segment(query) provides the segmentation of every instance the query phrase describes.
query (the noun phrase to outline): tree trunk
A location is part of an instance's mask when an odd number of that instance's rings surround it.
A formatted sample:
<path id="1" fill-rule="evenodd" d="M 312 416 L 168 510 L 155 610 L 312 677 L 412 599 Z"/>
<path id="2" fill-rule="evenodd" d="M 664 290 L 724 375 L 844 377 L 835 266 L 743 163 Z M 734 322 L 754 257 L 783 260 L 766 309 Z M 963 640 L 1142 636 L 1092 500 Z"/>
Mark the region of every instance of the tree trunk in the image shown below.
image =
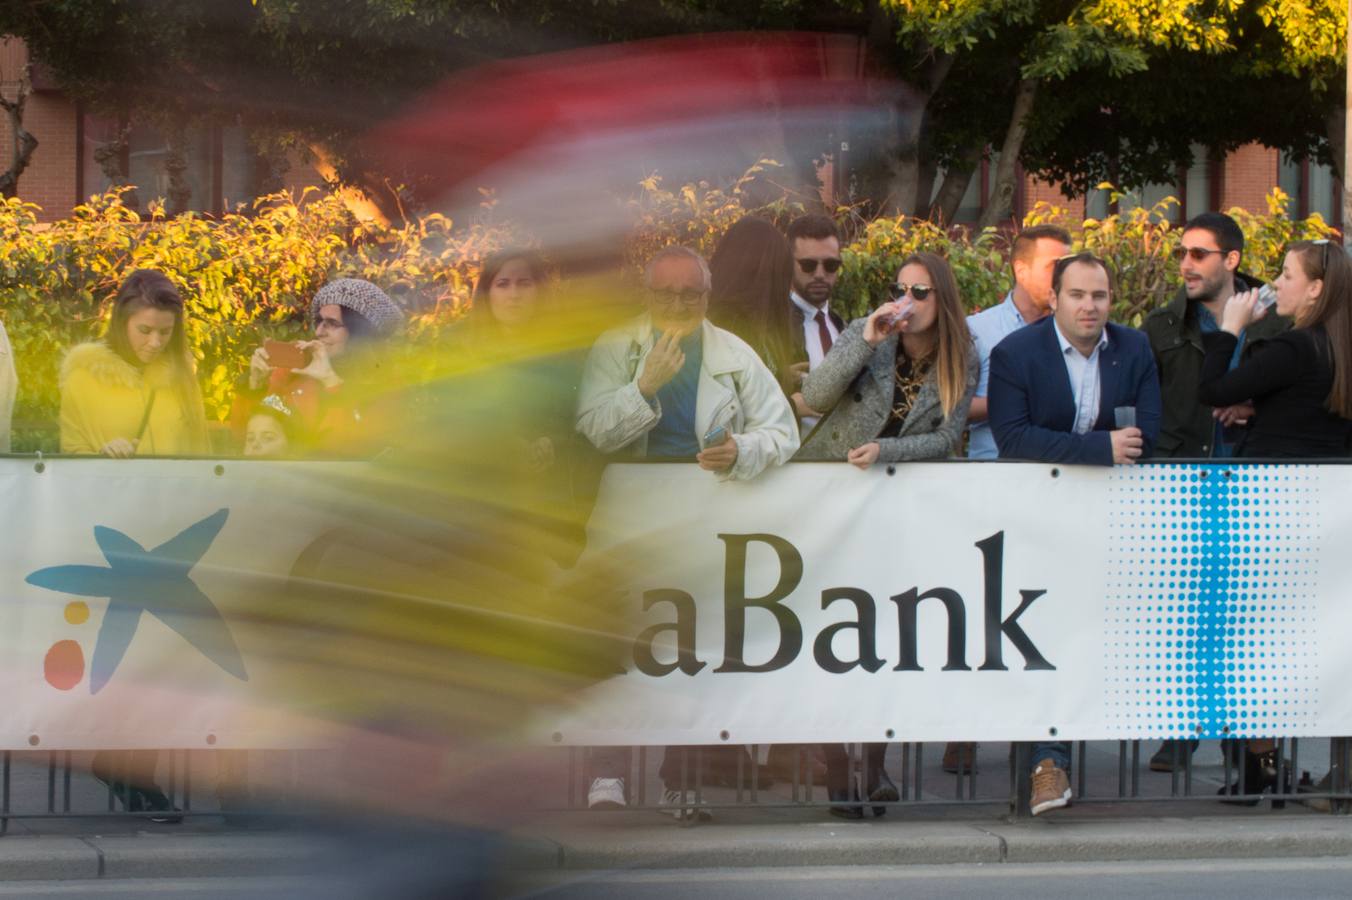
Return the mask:
<path id="1" fill-rule="evenodd" d="M 1018 85 L 1010 124 L 1001 150 L 990 197 L 978 223 L 978 229 L 996 226 L 1011 214 L 1015 185 L 1014 181 L 1017 163 L 1028 128 L 1028 120 L 1034 106 L 1038 85 L 1038 80 L 1023 78 Z"/>
<path id="2" fill-rule="evenodd" d="M 139 198 L 135 186 L 130 184 L 129 175 L 125 168 L 126 154 L 129 147 L 130 127 L 125 114 L 122 114 L 116 136 L 111 140 L 98 144 L 93 151 L 93 157 L 109 184 L 110 188 L 126 187 L 130 189 L 122 193 L 122 203 L 129 209 L 140 210 Z"/>
<path id="3" fill-rule="evenodd" d="M 16 197 L 20 177 L 31 161 L 32 156 L 39 143 L 37 139 L 23 127 L 23 117 L 27 99 L 31 92 L 31 64 L 26 64 L 20 76 L 16 99 L 12 102 L 0 94 L 0 107 L 8 116 L 13 142 L 9 167 L 0 176 L 0 195 L 6 198 Z"/>
<path id="4" fill-rule="evenodd" d="M 928 218 L 946 227 L 953 224 L 972 179 L 980 163 L 984 148 L 977 147 L 966 152 L 961 160 L 955 161 L 946 172 L 939 192 L 929 210 Z"/>
<path id="5" fill-rule="evenodd" d="M 168 183 L 166 202 L 167 212 L 171 215 L 177 215 L 187 211 L 191 202 L 191 187 L 186 178 L 186 173 L 188 166 L 186 158 L 186 127 L 181 121 L 173 121 L 167 130 L 167 151 L 164 162 Z"/>

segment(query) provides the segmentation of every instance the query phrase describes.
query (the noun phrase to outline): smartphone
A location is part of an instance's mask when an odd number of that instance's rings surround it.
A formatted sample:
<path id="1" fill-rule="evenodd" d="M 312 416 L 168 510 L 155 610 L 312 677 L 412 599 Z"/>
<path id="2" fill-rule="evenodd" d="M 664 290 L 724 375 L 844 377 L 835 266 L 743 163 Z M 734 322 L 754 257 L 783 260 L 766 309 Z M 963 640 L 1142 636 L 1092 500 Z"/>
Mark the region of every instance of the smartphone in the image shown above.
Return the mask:
<path id="1" fill-rule="evenodd" d="M 727 431 L 725 427 L 720 425 L 712 429 L 704 435 L 703 442 L 704 448 L 720 445 L 726 441 L 727 437 Z"/>
<path id="2" fill-rule="evenodd" d="M 265 341 L 264 348 L 270 363 L 273 367 L 285 369 L 301 369 L 308 365 L 312 359 L 309 351 L 299 348 L 295 343 L 285 342 L 270 339 Z"/>

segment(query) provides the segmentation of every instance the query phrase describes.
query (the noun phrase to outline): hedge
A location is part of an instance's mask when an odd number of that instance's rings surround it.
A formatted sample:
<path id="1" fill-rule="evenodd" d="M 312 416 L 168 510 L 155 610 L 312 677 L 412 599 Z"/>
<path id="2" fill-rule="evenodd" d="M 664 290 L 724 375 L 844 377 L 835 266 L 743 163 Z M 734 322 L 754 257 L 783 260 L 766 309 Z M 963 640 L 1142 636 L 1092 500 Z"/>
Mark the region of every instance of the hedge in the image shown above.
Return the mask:
<path id="1" fill-rule="evenodd" d="M 38 206 L 15 199 L 0 202 L 0 313 L 14 348 L 21 384 L 15 416 L 15 451 L 57 450 L 58 368 L 66 347 L 98 336 L 108 304 L 125 274 L 137 266 L 160 269 L 178 284 L 189 306 L 189 332 L 210 418 L 223 421 L 250 354 L 266 335 L 289 339 L 305 332 L 308 300 L 326 279 L 344 276 L 366 278 L 384 287 L 410 314 L 410 343 L 428 345 L 467 309 L 479 259 L 502 246 L 530 241 L 527 233 L 510 225 L 479 222 L 459 226 L 437 213 L 392 226 L 358 222 L 335 194 L 309 189 L 301 195 L 278 194 L 262 198 L 249 209 L 212 219 L 190 214 L 167 218 L 162 206 L 152 206 L 144 219 L 123 204 L 119 191 L 93 197 L 64 220 L 42 225 Z M 1007 233 L 946 230 L 926 221 L 890 217 L 860 223 L 850 209 L 838 214 L 851 239 L 843 251 L 845 263 L 838 293 L 842 313 L 859 316 L 881 299 L 902 257 L 924 248 L 950 259 L 967 306 L 974 310 L 997 303 L 1010 288 Z M 654 175 L 626 202 L 633 224 L 624 255 L 633 274 L 657 247 L 679 241 L 709 254 L 729 225 L 748 212 L 767 216 L 784 225 L 807 206 L 802 200 L 783 195 L 765 203 L 762 174 L 775 163 L 765 160 L 728 187 L 700 182 L 669 192 Z M 1115 268 L 1119 286 L 1114 318 L 1132 325 L 1176 290 L 1180 280 L 1172 255 L 1181 231 L 1162 222 L 1170 199 L 1157 208 L 1080 221 L 1063 208 L 1041 203 L 1025 217 L 1025 225 L 1054 222 L 1070 229 L 1077 245 L 1104 255 Z M 1264 279 L 1276 276 L 1286 244 L 1301 237 L 1326 237 L 1333 231 L 1318 215 L 1299 221 L 1286 215 L 1287 197 L 1274 189 L 1265 216 L 1231 209 L 1247 235 L 1244 270 Z"/>

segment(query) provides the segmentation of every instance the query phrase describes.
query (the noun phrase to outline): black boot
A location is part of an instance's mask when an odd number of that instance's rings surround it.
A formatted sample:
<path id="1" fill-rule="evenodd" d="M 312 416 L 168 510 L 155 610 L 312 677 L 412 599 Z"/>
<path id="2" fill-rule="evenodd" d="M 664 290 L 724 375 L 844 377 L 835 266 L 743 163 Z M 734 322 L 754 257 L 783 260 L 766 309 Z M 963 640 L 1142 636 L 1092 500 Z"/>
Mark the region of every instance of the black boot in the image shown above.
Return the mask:
<path id="1" fill-rule="evenodd" d="M 1275 749 L 1262 753 L 1244 752 L 1242 776 L 1234 783 L 1220 788 L 1218 794 L 1222 796 L 1258 795 L 1271 791 L 1278 793 L 1277 752 Z M 1221 802 L 1235 805 L 1256 806 L 1260 799 L 1256 796 L 1251 799 L 1221 800 Z M 1285 787 L 1282 793 L 1290 793 L 1290 773 L 1286 772 Z M 1286 805 L 1284 800 L 1273 800 L 1274 807 Z"/>

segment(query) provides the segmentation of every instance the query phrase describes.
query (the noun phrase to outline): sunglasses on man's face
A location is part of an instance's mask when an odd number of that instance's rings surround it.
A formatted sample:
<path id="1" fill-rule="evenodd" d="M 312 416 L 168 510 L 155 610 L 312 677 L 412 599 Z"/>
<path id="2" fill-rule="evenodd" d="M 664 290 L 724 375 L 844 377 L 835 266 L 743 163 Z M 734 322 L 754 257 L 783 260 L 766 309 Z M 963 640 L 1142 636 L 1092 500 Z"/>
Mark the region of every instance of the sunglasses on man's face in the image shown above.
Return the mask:
<path id="1" fill-rule="evenodd" d="M 909 292 L 915 301 L 923 301 L 934 291 L 932 286 L 921 284 L 914 284 L 894 283 L 888 285 L 888 292 L 893 301 L 899 301 Z"/>
<path id="2" fill-rule="evenodd" d="M 821 267 L 827 275 L 834 274 L 841 268 L 842 260 L 838 258 L 815 259 L 811 258 L 799 258 L 796 262 L 803 274 L 812 275 Z"/>
<path id="3" fill-rule="evenodd" d="M 1173 250 L 1174 259 L 1181 262 L 1186 256 L 1197 262 L 1204 262 L 1209 255 L 1226 253 L 1223 250 L 1198 247 L 1179 246 Z"/>

